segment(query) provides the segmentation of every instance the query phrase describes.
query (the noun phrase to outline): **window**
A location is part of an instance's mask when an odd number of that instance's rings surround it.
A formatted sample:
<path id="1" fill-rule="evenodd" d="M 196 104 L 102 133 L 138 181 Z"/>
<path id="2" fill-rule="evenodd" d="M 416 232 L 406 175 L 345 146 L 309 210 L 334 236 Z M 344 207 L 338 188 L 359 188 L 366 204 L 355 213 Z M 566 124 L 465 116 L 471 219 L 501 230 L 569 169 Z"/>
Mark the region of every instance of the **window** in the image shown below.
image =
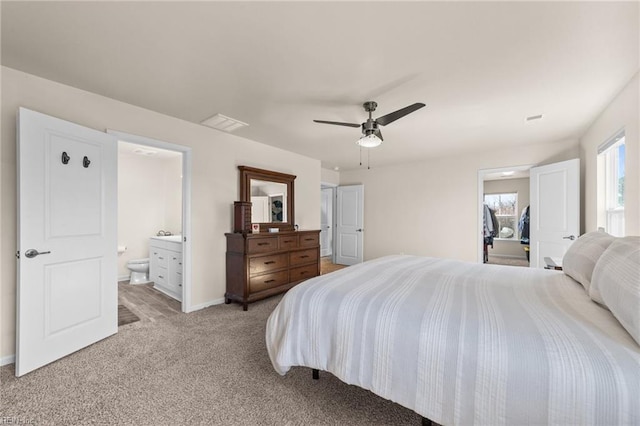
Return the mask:
<path id="1" fill-rule="evenodd" d="M 511 240 L 518 240 L 518 229 L 517 225 L 518 221 L 517 211 L 517 193 L 500 193 L 498 194 L 484 194 L 484 203 L 495 212 L 499 225 L 498 233 L 496 237 L 500 239 Z"/>
<path id="2" fill-rule="evenodd" d="M 598 205 L 600 211 L 598 215 L 598 225 L 605 228 L 608 233 L 615 236 L 625 236 L 624 209 L 625 157 L 625 139 L 624 132 L 620 132 L 616 136 L 599 147 L 598 152 Z"/>

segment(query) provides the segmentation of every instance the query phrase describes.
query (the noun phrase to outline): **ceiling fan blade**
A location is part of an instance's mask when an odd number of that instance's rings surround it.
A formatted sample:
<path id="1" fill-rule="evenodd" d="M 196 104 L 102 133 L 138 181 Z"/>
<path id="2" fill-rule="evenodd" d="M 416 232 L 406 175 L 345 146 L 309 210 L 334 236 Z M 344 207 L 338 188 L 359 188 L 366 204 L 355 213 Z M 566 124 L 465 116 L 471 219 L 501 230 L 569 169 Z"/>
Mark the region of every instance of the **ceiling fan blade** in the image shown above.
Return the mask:
<path id="1" fill-rule="evenodd" d="M 423 103 L 416 103 L 396 111 L 380 117 L 375 120 L 380 125 L 384 126 L 393 122 L 421 108 L 426 105 Z"/>
<path id="2" fill-rule="evenodd" d="M 338 122 L 329 121 L 319 120 L 313 120 L 314 122 L 319 123 L 325 124 L 338 125 L 358 128 L 362 126 L 359 124 L 348 123 Z"/>
<path id="3" fill-rule="evenodd" d="M 380 138 L 381 141 L 385 141 L 384 140 L 381 133 L 380 129 L 378 129 L 376 128 L 374 132 L 375 135 L 379 138 Z"/>

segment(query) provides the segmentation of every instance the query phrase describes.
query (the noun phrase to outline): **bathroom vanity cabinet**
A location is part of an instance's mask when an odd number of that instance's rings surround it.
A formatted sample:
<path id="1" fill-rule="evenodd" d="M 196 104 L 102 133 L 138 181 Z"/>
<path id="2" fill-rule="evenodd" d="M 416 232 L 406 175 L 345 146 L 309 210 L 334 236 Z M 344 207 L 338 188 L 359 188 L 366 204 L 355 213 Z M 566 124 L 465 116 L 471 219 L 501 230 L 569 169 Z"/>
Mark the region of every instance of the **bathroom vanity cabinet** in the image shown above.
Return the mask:
<path id="1" fill-rule="evenodd" d="M 226 272 L 226 284 L 225 303 L 236 301 L 241 303 L 246 312 L 249 303 L 286 291 L 302 281 L 320 275 L 319 250 L 319 229 L 309 231 L 285 231 L 274 233 L 227 233 Z"/>
<path id="2" fill-rule="evenodd" d="M 149 244 L 150 262 L 150 280 L 154 282 L 154 288 L 179 301 L 182 301 L 182 265 L 183 261 L 182 252 L 182 242 L 179 236 L 171 237 L 152 237 Z"/>

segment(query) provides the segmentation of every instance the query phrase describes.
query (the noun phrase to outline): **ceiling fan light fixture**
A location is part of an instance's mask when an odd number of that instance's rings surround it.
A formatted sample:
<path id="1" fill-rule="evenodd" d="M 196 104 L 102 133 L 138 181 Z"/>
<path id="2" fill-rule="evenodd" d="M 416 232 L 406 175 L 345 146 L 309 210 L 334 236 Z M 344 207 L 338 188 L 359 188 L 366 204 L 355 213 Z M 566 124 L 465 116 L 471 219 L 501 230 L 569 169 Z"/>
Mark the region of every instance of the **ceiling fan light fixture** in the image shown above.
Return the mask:
<path id="1" fill-rule="evenodd" d="M 373 148 L 378 146 L 381 145 L 382 141 L 379 137 L 374 134 L 369 134 L 361 137 L 356 143 L 358 145 L 365 148 Z"/>

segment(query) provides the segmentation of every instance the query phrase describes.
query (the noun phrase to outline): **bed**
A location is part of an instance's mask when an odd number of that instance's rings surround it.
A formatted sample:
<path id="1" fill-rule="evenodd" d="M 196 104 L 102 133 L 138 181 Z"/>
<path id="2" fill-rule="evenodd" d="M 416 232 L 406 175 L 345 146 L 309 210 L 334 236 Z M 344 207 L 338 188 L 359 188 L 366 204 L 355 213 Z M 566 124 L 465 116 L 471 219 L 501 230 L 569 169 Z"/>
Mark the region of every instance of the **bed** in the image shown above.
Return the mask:
<path id="1" fill-rule="evenodd" d="M 359 386 L 410 409 L 426 418 L 443 425 L 597 424 L 602 425 L 640 424 L 640 346 L 610 310 L 592 300 L 585 286 L 561 271 L 467 263 L 455 260 L 409 256 L 387 256 L 306 281 L 288 292 L 268 319 L 266 333 L 267 350 L 275 370 L 282 375 L 296 365 L 329 372 L 346 383 Z M 629 271 L 632 282 L 638 276 L 634 265 Z M 626 298 L 627 308 L 640 308 Z M 632 324 L 639 318 L 632 311 Z M 592 272 L 586 275 L 595 280 L 596 274 Z"/>

